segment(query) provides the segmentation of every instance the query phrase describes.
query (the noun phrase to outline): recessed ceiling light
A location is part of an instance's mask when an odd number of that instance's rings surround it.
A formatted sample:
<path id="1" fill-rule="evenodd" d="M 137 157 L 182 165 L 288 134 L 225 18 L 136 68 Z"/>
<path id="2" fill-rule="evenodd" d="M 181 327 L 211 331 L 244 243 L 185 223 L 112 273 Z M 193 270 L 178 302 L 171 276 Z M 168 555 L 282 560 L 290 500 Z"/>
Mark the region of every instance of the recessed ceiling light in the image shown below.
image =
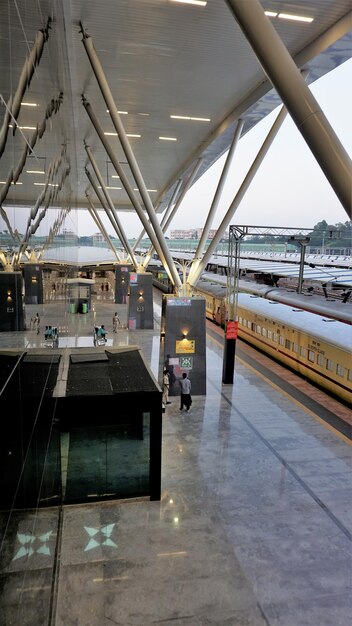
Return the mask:
<path id="1" fill-rule="evenodd" d="M 123 189 L 121 187 L 111 186 L 105 186 L 106 189 L 114 189 L 119 190 Z M 102 187 L 100 186 L 97 187 L 100 189 L 102 189 Z"/>
<path id="2" fill-rule="evenodd" d="M 161 140 L 170 141 L 177 141 L 177 138 L 173 137 L 171 137 L 159 136 L 160 141 Z"/>
<path id="3" fill-rule="evenodd" d="M 127 133 L 126 136 L 129 137 L 139 138 L 142 136 L 139 134 L 135 134 Z M 119 135 L 115 132 L 104 132 L 104 135 L 109 136 L 117 136 Z"/>
<path id="4" fill-rule="evenodd" d="M 151 189 L 147 188 L 147 191 L 150 192 L 157 192 L 157 189 Z M 138 188 L 134 188 L 133 190 L 139 192 L 139 189 Z"/>
<path id="5" fill-rule="evenodd" d="M 111 175 L 111 178 L 115 178 L 119 179 L 120 177 L 117 175 Z"/>
<path id="6" fill-rule="evenodd" d="M 40 106 L 36 103 L 26 102 L 21 102 L 21 106 L 35 107 Z"/>
<path id="7" fill-rule="evenodd" d="M 193 5 L 202 6 L 202 7 L 207 5 L 207 0 L 171 0 L 169 1 Z"/>
<path id="8" fill-rule="evenodd" d="M 45 172 L 44 171 L 36 170 L 26 170 L 26 173 L 31 174 L 45 174 Z"/>
<path id="9" fill-rule="evenodd" d="M 276 12 L 270 11 L 266 11 L 264 12 L 266 16 L 271 17 L 275 17 L 279 14 Z"/>
<path id="10" fill-rule="evenodd" d="M 290 20 L 303 22 L 307 22 L 309 23 L 313 21 L 314 19 L 315 18 L 289 14 L 283 13 L 279 13 L 278 16 L 278 18 Z"/>
<path id="11" fill-rule="evenodd" d="M 129 113 L 126 111 L 122 111 L 118 110 L 118 113 L 121 115 L 126 115 Z M 109 113 L 109 109 L 107 109 L 106 112 Z"/>
<path id="12" fill-rule="evenodd" d="M 170 118 L 175 119 L 185 120 L 198 121 L 210 122 L 211 120 L 210 118 L 192 117 L 188 116 L 174 115 L 170 115 Z"/>
<path id="13" fill-rule="evenodd" d="M 38 186 L 45 186 L 46 184 L 47 183 L 39 182 L 34 182 L 33 185 Z"/>
<path id="14" fill-rule="evenodd" d="M 19 126 L 17 125 L 19 129 L 24 130 L 34 130 L 37 128 L 34 126 Z M 14 126 L 11 124 L 9 124 L 9 127 L 11 128 Z"/>

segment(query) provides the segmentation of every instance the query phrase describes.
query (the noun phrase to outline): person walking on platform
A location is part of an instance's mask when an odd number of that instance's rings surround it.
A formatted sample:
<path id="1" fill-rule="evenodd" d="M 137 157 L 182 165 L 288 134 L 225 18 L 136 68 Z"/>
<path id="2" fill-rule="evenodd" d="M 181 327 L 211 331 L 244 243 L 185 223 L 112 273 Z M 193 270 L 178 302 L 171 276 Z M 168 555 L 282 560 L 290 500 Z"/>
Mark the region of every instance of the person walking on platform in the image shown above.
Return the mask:
<path id="1" fill-rule="evenodd" d="M 163 374 L 162 395 L 162 411 L 165 412 L 166 405 L 171 403 L 168 399 L 169 389 L 170 383 L 169 378 L 169 374 L 167 369 L 164 369 Z"/>
<path id="2" fill-rule="evenodd" d="M 34 329 L 35 329 L 37 334 L 41 333 L 40 332 L 40 318 L 39 313 L 36 313 L 36 315 L 34 319 L 34 325 L 33 323 Z"/>
<path id="3" fill-rule="evenodd" d="M 187 373 L 183 373 L 182 377 L 183 378 L 179 380 L 179 384 L 181 389 L 181 397 L 180 410 L 182 412 L 184 405 L 188 413 L 190 411 L 190 407 L 192 403 L 191 392 L 191 380 L 187 377 Z"/>
<path id="4" fill-rule="evenodd" d="M 120 320 L 118 315 L 117 312 L 115 312 L 112 319 L 113 325 L 113 332 L 116 333 L 118 328 L 120 324 Z"/>

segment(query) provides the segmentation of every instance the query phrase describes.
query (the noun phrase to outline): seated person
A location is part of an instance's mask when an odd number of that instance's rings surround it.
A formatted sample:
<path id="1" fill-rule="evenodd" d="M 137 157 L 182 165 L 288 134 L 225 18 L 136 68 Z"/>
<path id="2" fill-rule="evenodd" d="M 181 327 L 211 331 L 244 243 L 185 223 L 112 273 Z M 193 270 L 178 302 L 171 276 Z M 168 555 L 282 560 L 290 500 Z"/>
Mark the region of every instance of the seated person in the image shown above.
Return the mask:
<path id="1" fill-rule="evenodd" d="M 48 339 L 52 337 L 53 335 L 53 330 L 52 326 L 48 325 L 50 326 L 46 326 L 45 331 L 45 339 Z"/>
<path id="2" fill-rule="evenodd" d="M 97 336 L 102 338 L 106 340 L 105 334 L 106 336 L 106 331 L 104 325 L 102 325 L 98 328 L 97 332 Z"/>

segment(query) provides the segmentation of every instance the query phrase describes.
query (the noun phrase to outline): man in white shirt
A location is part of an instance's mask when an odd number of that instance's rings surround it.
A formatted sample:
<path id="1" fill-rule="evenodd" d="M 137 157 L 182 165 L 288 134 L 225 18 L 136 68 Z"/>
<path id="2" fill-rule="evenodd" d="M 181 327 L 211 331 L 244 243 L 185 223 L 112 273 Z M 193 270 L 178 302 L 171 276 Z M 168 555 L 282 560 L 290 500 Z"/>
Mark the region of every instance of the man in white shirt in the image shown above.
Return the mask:
<path id="1" fill-rule="evenodd" d="M 184 406 L 185 406 L 187 412 L 189 412 L 192 401 L 191 396 L 191 382 L 187 376 L 187 373 L 183 373 L 182 377 L 183 378 L 179 380 L 179 384 L 181 389 L 181 398 L 180 411 L 182 411 Z"/>

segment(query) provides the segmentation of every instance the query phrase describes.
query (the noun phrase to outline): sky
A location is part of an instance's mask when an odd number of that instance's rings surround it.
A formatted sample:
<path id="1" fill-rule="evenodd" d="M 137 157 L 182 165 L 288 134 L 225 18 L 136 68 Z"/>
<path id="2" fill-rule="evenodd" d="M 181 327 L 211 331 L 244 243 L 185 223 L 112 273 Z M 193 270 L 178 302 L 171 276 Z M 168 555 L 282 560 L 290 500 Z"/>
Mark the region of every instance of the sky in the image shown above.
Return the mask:
<path id="1" fill-rule="evenodd" d="M 339 200 L 324 175 L 299 131 L 288 115 L 230 224 L 311 228 L 322 219 L 331 224 L 345 222 L 349 219 Z M 310 89 L 348 154 L 352 156 L 352 125 L 351 121 L 352 99 L 352 58 L 311 85 Z M 217 228 L 221 222 L 239 188 L 277 115 L 277 108 L 239 141 L 230 172 L 211 228 Z M 185 197 L 167 233 L 169 237 L 171 230 L 203 227 L 219 180 L 226 156 L 222 156 L 193 186 Z M 122 225 L 129 237 L 137 237 L 142 229 L 137 215 L 127 213 L 119 213 Z M 89 217 L 79 215 L 79 235 L 89 235 L 98 230 Z M 110 235 L 112 230 L 107 218 L 104 222 Z"/>

